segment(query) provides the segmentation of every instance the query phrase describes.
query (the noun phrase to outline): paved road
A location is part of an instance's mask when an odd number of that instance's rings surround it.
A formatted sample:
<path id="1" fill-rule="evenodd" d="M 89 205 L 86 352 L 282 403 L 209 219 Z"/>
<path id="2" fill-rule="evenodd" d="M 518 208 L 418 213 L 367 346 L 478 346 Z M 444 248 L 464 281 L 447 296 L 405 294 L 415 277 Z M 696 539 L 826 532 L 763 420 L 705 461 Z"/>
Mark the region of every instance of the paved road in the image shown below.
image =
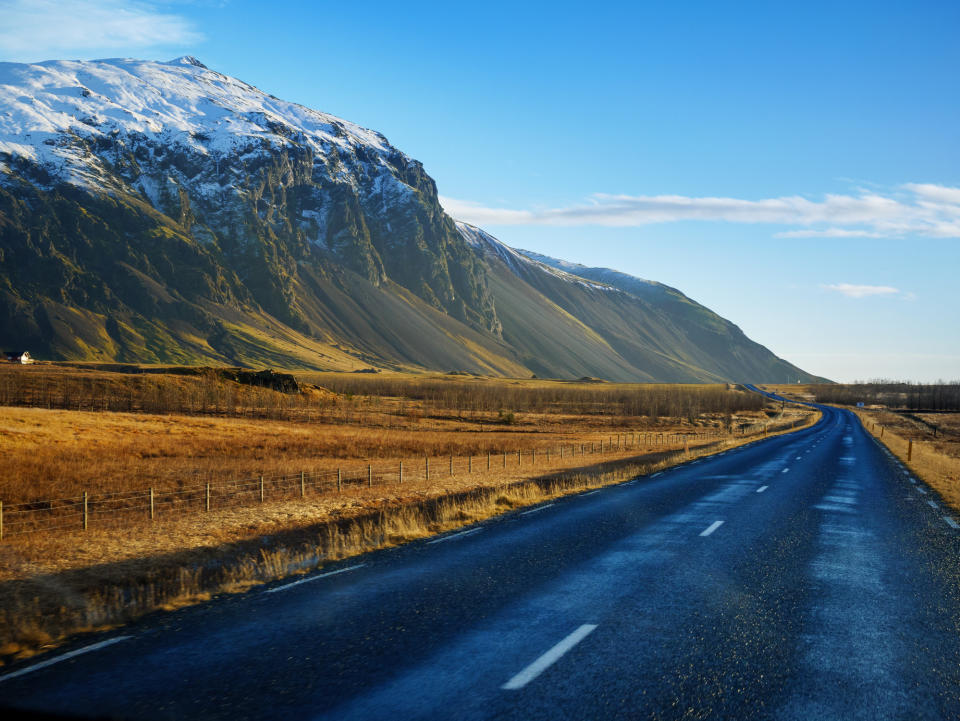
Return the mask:
<path id="1" fill-rule="evenodd" d="M 849 413 L 827 409 L 817 426 L 648 477 L 502 516 L 464 531 L 347 561 L 294 583 L 282 581 L 240 596 L 150 619 L 121 631 L 86 640 L 0 678 L 0 702 L 24 708 L 135 718 L 436 719 L 960 719 L 960 536 L 955 515 L 872 440 Z"/>

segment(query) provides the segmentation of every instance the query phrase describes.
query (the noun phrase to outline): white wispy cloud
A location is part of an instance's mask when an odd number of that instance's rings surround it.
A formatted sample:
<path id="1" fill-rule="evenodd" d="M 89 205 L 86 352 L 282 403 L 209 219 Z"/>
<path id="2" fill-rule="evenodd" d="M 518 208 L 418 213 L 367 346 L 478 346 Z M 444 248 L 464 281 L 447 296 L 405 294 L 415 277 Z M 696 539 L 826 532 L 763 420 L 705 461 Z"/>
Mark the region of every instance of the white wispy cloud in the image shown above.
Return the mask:
<path id="1" fill-rule="evenodd" d="M 821 230 L 815 230 L 811 229 L 787 231 L 775 233 L 773 237 L 782 238 L 843 238 L 866 237 L 874 238 L 881 237 L 883 234 L 873 231 L 854 229 L 847 229 L 831 227 Z"/>
<path id="2" fill-rule="evenodd" d="M 840 293 L 848 297 L 855 298 L 862 298 L 874 296 L 896 296 L 901 295 L 901 290 L 897 288 L 889 286 L 869 285 L 863 285 L 844 283 L 836 283 L 822 286 L 826 289 Z"/>
<path id="3" fill-rule="evenodd" d="M 114 0 L 5 0 L 0 8 L 0 60 L 31 61 L 60 58 L 84 58 L 90 51 L 99 52 L 125 50 L 135 51 L 155 47 L 183 46 L 201 41 L 203 37 L 187 19 L 175 13 L 165 11 L 160 3 Z"/>
<path id="4" fill-rule="evenodd" d="M 634 226 L 692 220 L 752 224 L 775 224 L 795 227 L 776 235 L 787 238 L 812 237 L 897 237 L 911 235 L 934 237 L 960 238 L 960 188 L 927 184 L 907 184 L 886 193 L 874 190 L 860 189 L 854 194 L 830 194 L 816 200 L 800 196 L 784 196 L 757 200 L 725 197 L 695 197 L 672 195 L 642 196 L 595 194 L 583 203 L 559 208 L 537 209 L 515 209 L 486 207 L 477 203 L 446 197 L 440 198 L 444 208 L 454 217 L 481 225 L 545 225 L 568 226 L 588 225 L 611 226 Z"/>
<path id="5" fill-rule="evenodd" d="M 924 201 L 928 202 L 939 203 L 954 205 L 960 205 L 960 188 L 945 187 L 932 184 L 918 184 L 910 183 L 903 186 L 906 189 L 913 192 Z"/>

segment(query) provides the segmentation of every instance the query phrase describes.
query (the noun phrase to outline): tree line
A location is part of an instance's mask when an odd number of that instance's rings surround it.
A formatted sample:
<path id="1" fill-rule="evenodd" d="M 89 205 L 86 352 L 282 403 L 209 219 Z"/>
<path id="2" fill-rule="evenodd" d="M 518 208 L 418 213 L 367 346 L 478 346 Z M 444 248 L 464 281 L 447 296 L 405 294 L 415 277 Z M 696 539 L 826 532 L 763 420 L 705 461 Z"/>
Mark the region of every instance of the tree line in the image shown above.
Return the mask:
<path id="1" fill-rule="evenodd" d="M 757 411 L 763 409 L 763 400 L 759 395 L 730 389 L 722 385 L 608 385 L 600 383 L 594 385 L 557 382 L 519 383 L 505 379 L 482 379 L 478 380 L 384 377 L 347 374 L 339 375 L 323 375 L 322 383 L 328 389 L 344 396 L 392 397 L 419 401 L 427 407 L 437 410 L 461 412 L 488 412 L 511 411 L 527 413 L 568 413 L 578 415 L 610 415 L 657 418 L 668 417 L 694 419 L 705 413 L 728 414 L 745 411 Z"/>
<path id="2" fill-rule="evenodd" d="M 960 411 L 960 382 L 930 384 L 890 381 L 872 381 L 850 384 L 828 384 L 812 386 L 811 390 L 818 402 L 831 403 L 843 405 L 855 405 L 862 402 L 866 405 L 882 405 L 892 409 L 898 409 L 914 411 Z"/>

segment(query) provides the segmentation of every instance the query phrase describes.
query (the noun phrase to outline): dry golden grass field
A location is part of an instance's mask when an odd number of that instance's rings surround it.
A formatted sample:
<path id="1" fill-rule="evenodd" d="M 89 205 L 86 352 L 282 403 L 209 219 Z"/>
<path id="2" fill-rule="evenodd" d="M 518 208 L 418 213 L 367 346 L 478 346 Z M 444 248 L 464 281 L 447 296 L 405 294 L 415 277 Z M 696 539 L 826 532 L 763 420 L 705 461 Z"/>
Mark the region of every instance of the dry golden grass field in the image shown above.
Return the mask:
<path id="1" fill-rule="evenodd" d="M 724 386 L 660 386 L 465 377 L 338 374 L 232 376 L 215 369 L 145 369 L 41 365 L 0 368 L 0 444 L 0 499 L 8 509 L 16 503 L 108 493 L 142 493 L 147 487 L 174 492 L 249 477 L 342 470 L 345 475 L 406 464 L 403 483 L 388 474 L 370 488 L 361 482 L 332 493 L 328 487 L 236 506 L 191 507 L 188 513 L 159 513 L 154 521 L 145 515 L 111 526 L 94 519 L 87 530 L 9 534 L 0 543 L 0 657 L 22 657 L 79 631 L 119 623 L 158 608 L 171 607 L 316 567 L 324 561 L 394 544 L 475 521 L 516 506 L 609 483 L 756 438 L 798 422 L 812 423 L 815 415 L 798 408 L 765 407 L 761 397 Z M 428 479 L 420 468 L 428 455 L 434 470 Z M 272 538 L 268 553 L 261 541 Z"/>
<path id="2" fill-rule="evenodd" d="M 644 386 L 432 377 L 357 378 L 356 374 L 314 374 L 310 379 L 367 390 L 369 394 L 331 393 L 308 384 L 308 395 L 247 387 L 217 378 L 119 373 L 92 368 L 0 366 L 0 387 L 20 383 L 25 398 L 48 407 L 0 406 L 0 500 L 7 504 L 96 492 L 174 490 L 206 482 L 313 471 L 360 471 L 370 461 L 384 467 L 424 458 L 526 452 L 604 441 L 629 431 L 668 435 L 728 431 L 770 420 L 757 396 L 716 386 Z M 93 410 L 99 406 L 150 409 L 146 411 Z M 159 413 L 158 387 L 170 409 Z"/>

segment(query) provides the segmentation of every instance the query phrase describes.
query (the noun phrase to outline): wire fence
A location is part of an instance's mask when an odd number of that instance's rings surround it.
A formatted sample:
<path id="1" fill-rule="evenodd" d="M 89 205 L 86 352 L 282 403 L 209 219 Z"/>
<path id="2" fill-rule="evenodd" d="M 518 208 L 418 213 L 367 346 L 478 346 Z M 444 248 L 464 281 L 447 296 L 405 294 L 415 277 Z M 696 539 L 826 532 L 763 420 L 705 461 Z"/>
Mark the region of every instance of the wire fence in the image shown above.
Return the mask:
<path id="1" fill-rule="evenodd" d="M 693 445 L 753 436 L 794 428 L 804 423 L 805 418 L 778 424 L 754 424 L 729 431 L 709 430 L 692 433 L 628 432 L 589 442 L 569 443 L 545 448 L 465 456 L 423 457 L 390 463 L 367 464 L 365 469 L 345 469 L 304 471 L 293 474 L 215 481 L 175 490 L 148 488 L 137 491 L 109 492 L 84 492 L 79 496 L 5 504 L 0 500 L 0 540 L 25 534 L 85 531 L 92 528 L 122 528 L 131 525 L 223 509 L 253 506 L 270 502 L 312 497 L 386 485 L 425 482 L 466 474 L 519 469 L 535 466 L 557 465 L 581 457 L 610 455 L 632 449 L 646 448 L 653 452 L 688 448 Z"/>

